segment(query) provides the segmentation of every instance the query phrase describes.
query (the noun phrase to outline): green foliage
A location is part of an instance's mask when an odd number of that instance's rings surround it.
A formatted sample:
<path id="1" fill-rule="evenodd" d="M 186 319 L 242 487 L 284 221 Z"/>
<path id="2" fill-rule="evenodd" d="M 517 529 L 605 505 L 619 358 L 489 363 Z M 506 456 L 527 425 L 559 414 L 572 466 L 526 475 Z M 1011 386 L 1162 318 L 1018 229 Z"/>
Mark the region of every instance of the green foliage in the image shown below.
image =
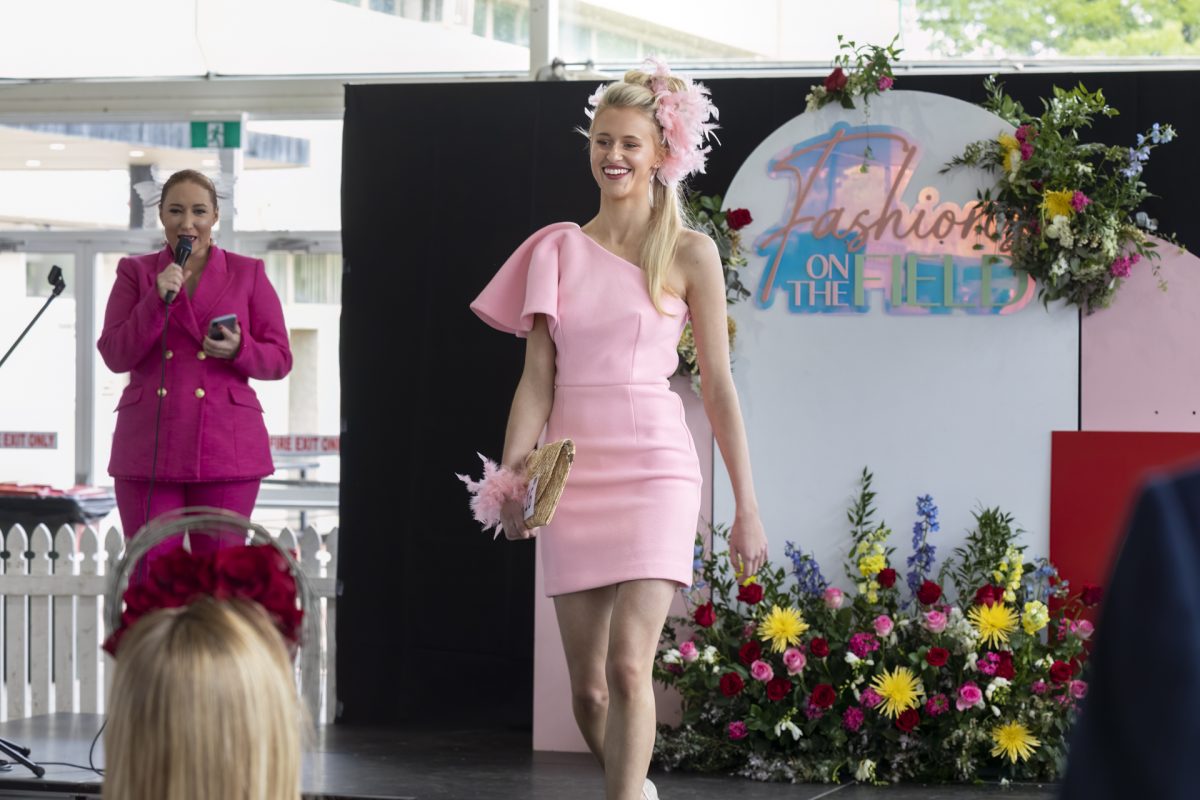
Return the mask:
<path id="1" fill-rule="evenodd" d="M 1178 134 L 1168 125 L 1155 125 L 1126 146 L 1084 141 L 1083 134 L 1097 117 L 1116 117 L 1119 112 L 1107 103 L 1102 90 L 1090 91 L 1082 82 L 1069 90 L 1055 86 L 1040 115 L 1029 114 L 992 76 L 985 80 L 986 108 L 1016 127 L 1015 135 L 1003 131 L 994 139 L 972 142 L 941 171 L 965 167 L 979 168 L 996 174 L 995 185 L 979 192 L 980 207 L 987 222 L 978 229 L 1000 244 L 1000 250 L 1011 257 L 1013 266 L 1035 278 L 1042 303 L 1063 300 L 1090 312 L 1108 305 L 1135 264 L 1146 257 L 1157 275 L 1159 255 L 1147 234 L 1156 230 L 1156 223 L 1138 209 L 1152 195 L 1140 175 L 1154 147 L 1171 142 Z"/>
<path id="2" fill-rule="evenodd" d="M 998 57 L 1057 56 L 1101 57 L 1200 56 L 1200 0 L 1089 0 L 1085 3 L 1048 0 L 917 0 L 920 27 L 935 34 L 935 46 L 947 56 Z"/>

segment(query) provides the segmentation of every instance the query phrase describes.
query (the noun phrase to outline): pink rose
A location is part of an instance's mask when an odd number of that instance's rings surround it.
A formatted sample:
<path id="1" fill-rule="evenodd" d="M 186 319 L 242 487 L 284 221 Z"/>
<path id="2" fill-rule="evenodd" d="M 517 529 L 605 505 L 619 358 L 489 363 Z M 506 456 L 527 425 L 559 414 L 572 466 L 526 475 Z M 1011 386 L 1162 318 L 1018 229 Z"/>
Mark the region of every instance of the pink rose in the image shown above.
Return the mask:
<path id="1" fill-rule="evenodd" d="M 894 627 L 894 623 L 890 617 L 886 615 L 879 615 L 873 622 L 874 628 L 877 635 L 881 637 L 886 637 L 891 633 Z"/>
<path id="2" fill-rule="evenodd" d="M 692 662 L 698 659 L 699 653 L 697 648 L 694 642 L 689 640 L 683 643 L 679 646 L 679 652 L 683 661 L 688 662 Z"/>
<path id="3" fill-rule="evenodd" d="M 730 723 L 728 727 L 728 735 L 730 739 L 736 741 L 744 738 L 748 735 L 748 731 L 747 727 L 743 721 L 739 720 Z"/>
<path id="4" fill-rule="evenodd" d="M 1035 694 L 1040 695 L 1044 694 L 1047 690 L 1047 685 L 1044 680 L 1039 679 L 1033 682 L 1030 687 L 1032 692 Z"/>
<path id="5" fill-rule="evenodd" d="M 948 621 L 946 615 L 940 611 L 935 610 L 924 613 L 924 626 L 931 632 L 936 634 L 944 631 Z"/>
<path id="6" fill-rule="evenodd" d="M 1081 680 L 1072 680 L 1069 685 L 1070 694 L 1076 699 L 1083 699 L 1086 695 L 1088 690 L 1088 686 L 1086 682 Z"/>
<path id="7" fill-rule="evenodd" d="M 751 676 L 756 680 L 764 682 L 770 681 L 774 676 L 772 667 L 767 663 L 761 660 L 755 660 L 750 667 Z"/>
<path id="8" fill-rule="evenodd" d="M 824 592 L 823 597 L 823 601 L 827 609 L 836 611 L 841 608 L 844 603 L 845 597 L 843 592 L 836 587 L 830 586 Z"/>
<path id="9" fill-rule="evenodd" d="M 886 75 L 879 77 L 877 84 L 878 91 L 885 91 L 891 89 L 894 84 L 894 80 L 891 76 Z"/>
<path id="10" fill-rule="evenodd" d="M 958 696 L 956 702 L 956 709 L 961 712 L 978 705 L 981 701 L 983 696 L 982 692 L 974 682 L 966 682 L 958 691 Z"/>
<path id="11" fill-rule="evenodd" d="M 789 675 L 795 675 L 802 671 L 806 665 L 806 656 L 798 649 L 793 647 L 787 649 L 783 655 L 783 660 Z"/>
<path id="12" fill-rule="evenodd" d="M 1086 619 L 1076 621 L 1072 625 L 1072 632 L 1081 640 L 1086 641 L 1091 638 L 1094 632 L 1094 625 Z"/>

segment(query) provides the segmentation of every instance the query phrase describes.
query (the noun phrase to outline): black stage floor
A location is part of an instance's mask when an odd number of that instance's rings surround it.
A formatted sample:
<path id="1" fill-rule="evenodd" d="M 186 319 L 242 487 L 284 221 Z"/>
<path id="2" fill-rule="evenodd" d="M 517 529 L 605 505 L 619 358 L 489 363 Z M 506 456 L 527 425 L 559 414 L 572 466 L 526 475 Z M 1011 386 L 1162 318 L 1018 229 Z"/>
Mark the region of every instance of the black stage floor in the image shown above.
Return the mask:
<path id="1" fill-rule="evenodd" d="M 602 800 L 601 774 L 589 755 L 530 752 L 528 733 L 475 730 L 439 731 L 376 729 L 338 725 L 319 729 L 304 767 L 304 792 L 311 798 L 413 798 L 417 800 Z M 1052 786 L 889 786 L 764 784 L 737 778 L 656 772 L 653 776 L 663 800 L 726 800 L 815 800 L 829 797 L 838 800 L 975 800 L 994 797 L 1009 800 L 1047 800 L 1056 794 Z M 89 745 L 102 720 L 99 715 L 57 714 L 0 724 L 0 736 L 32 749 L 33 761 L 87 763 Z M 85 769 L 47 765 L 45 778 L 38 780 L 18 765 L 9 772 L 0 772 L 0 798 L 94 798 L 100 795 L 100 779 Z M 94 760 L 103 767 L 103 743 L 99 743 Z"/>

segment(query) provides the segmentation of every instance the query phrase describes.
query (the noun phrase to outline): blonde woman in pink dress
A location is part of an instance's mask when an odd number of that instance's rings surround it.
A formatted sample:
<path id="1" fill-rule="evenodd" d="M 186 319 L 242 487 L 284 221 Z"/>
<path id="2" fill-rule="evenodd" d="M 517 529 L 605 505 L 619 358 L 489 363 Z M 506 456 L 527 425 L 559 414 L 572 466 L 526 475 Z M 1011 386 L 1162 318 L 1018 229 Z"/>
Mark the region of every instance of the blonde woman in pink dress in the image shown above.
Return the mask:
<path id="1" fill-rule="evenodd" d="M 664 64 L 653 62 L 649 72 L 634 70 L 596 92 L 588 135 L 591 172 L 600 190 L 600 210 L 588 224 L 556 223 L 536 232 L 513 254 L 471 306 L 488 325 L 527 338 L 525 361 L 508 420 L 502 467 L 516 474 L 545 429 L 546 442 L 569 437 L 577 443 L 576 459 L 553 522 L 539 531 L 526 529 L 520 499 L 505 501 L 499 513 L 508 540 L 538 537 L 547 594 L 553 596 L 570 676 L 573 712 L 585 740 L 603 767 L 607 800 L 657 799 L 656 787 L 646 778 L 656 734 L 651 666 L 674 592 L 691 583 L 694 540 L 700 503 L 701 473 L 681 402 L 667 382 L 677 365 L 676 346 L 688 317 L 692 322 L 702 378 L 704 406 L 731 478 L 736 504 L 729 556 L 745 577 L 754 574 L 767 558 L 767 543 L 754 491 L 745 432 L 729 362 L 725 286 L 719 254 L 713 240 L 684 226 L 679 195 L 680 179 L 703 168 L 714 112 L 704 88 L 671 74 Z"/>

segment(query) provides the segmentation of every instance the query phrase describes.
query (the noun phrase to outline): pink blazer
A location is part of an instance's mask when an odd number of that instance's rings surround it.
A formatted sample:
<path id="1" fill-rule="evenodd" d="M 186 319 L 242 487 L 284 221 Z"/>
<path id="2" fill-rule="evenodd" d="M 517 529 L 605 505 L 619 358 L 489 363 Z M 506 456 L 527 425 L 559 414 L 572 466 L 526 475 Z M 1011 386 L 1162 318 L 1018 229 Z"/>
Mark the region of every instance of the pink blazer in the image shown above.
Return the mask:
<path id="1" fill-rule="evenodd" d="M 272 380 L 284 378 L 292 367 L 292 356 L 280 302 L 266 275 L 263 262 L 213 247 L 193 297 L 182 292 L 173 303 L 166 335 L 165 390 L 162 400 L 156 479 L 170 481 L 234 480 L 260 478 L 274 472 L 261 406 L 247 379 Z M 130 372 L 131 381 L 119 400 L 109 470 L 112 477 L 146 480 L 150 477 L 162 356 L 162 339 L 166 308 L 156 289 L 156 276 L 172 259 L 171 249 L 120 260 L 97 349 L 112 372 Z M 233 360 L 206 357 L 201 344 L 212 318 L 235 313 L 241 329 L 241 347 Z"/>

